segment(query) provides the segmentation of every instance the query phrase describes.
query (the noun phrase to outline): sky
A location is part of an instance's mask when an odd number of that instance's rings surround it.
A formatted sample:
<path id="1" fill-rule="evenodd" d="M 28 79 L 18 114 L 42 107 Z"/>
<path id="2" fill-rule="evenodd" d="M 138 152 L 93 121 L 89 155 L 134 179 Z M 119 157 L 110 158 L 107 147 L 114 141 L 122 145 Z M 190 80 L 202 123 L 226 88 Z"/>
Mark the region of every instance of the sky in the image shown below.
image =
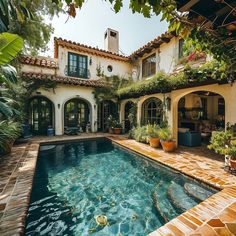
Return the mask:
<path id="1" fill-rule="evenodd" d="M 84 44 L 102 49 L 104 49 L 104 33 L 108 27 L 118 31 L 119 31 L 120 49 L 124 55 L 129 55 L 134 51 L 141 47 L 154 38 L 163 33 L 167 30 L 168 26 L 166 22 L 160 22 L 160 16 L 153 16 L 150 18 L 146 18 L 141 14 L 135 13 L 134 15 L 129 8 L 129 0 L 124 0 L 124 5 L 120 12 L 116 14 L 108 2 L 101 0 L 87 0 L 81 10 L 77 10 L 77 14 L 75 18 L 70 18 L 67 22 L 68 16 L 60 13 L 59 17 L 55 16 L 52 20 L 47 20 L 47 22 L 51 22 L 54 28 L 54 32 L 48 45 L 50 50 L 44 54 L 47 56 L 53 56 L 53 40 L 54 36 Z"/>

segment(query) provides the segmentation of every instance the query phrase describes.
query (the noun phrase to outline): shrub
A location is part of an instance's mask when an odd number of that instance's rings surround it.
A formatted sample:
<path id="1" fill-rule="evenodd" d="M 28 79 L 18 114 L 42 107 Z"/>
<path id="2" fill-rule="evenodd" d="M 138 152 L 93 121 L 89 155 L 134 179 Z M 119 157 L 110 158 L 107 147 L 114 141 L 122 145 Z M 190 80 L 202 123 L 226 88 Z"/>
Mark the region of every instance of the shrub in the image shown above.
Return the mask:
<path id="1" fill-rule="evenodd" d="M 134 139 L 139 142 L 142 142 L 147 143 L 148 137 L 147 131 L 147 127 L 145 126 L 140 126 L 134 129 Z"/>
<path id="2" fill-rule="evenodd" d="M 2 121 L 0 123 L 0 154 L 3 154 L 9 149 L 9 145 L 15 141 L 19 136 L 21 132 L 21 129 L 18 123 L 14 122 Z"/>
<path id="3" fill-rule="evenodd" d="M 168 127 L 163 127 L 165 128 L 161 128 L 159 131 L 159 138 L 164 141 L 170 141 L 172 140 L 172 136 L 171 129 Z"/>
<path id="4" fill-rule="evenodd" d="M 146 130 L 148 137 L 152 137 L 155 138 L 159 137 L 159 133 L 160 127 L 158 125 L 154 124 L 149 124 L 146 126 Z"/>

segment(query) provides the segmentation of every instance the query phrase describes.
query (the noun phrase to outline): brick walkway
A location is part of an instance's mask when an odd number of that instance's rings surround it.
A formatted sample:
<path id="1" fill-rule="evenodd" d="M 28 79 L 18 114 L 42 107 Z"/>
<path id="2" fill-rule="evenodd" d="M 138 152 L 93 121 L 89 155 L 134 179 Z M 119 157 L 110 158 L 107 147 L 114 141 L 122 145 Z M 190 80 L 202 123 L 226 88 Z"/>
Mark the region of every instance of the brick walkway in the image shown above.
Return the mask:
<path id="1" fill-rule="evenodd" d="M 150 236 L 163 235 L 193 235 L 197 236 L 204 235 L 236 235 L 236 176 L 226 172 L 223 168 L 223 163 L 221 158 L 203 148 L 193 148 L 195 149 L 181 148 L 177 153 L 165 153 L 161 150 L 152 148 L 147 145 L 135 142 L 134 140 L 128 140 L 123 137 L 117 136 L 111 136 L 110 139 L 118 144 L 144 155 L 161 163 L 215 187 L 222 190 L 203 202 L 174 219 L 150 234 Z M 25 220 L 29 203 L 34 173 L 37 159 L 39 144 L 42 143 L 102 137 L 106 136 L 106 134 L 87 134 L 79 136 L 36 137 L 32 139 L 31 143 L 23 145 L 15 146 L 11 154 L 0 158 L 0 236 L 18 235 L 22 235 L 24 231 Z"/>
<path id="2" fill-rule="evenodd" d="M 177 217 L 150 234 L 148 236 L 157 236 L 161 235 L 166 236 L 180 236 L 184 235 L 199 236 L 228 236 L 236 235 L 236 176 L 225 171 L 223 167 L 224 164 L 221 157 L 214 154 L 205 148 L 196 148 L 192 149 L 188 148 L 181 148 L 175 153 L 166 153 L 160 149 L 155 149 L 145 144 L 139 143 L 135 141 L 114 136 L 110 138 L 116 143 L 131 150 L 144 155 L 152 159 L 194 178 L 220 189 L 220 191 L 196 206 Z"/>

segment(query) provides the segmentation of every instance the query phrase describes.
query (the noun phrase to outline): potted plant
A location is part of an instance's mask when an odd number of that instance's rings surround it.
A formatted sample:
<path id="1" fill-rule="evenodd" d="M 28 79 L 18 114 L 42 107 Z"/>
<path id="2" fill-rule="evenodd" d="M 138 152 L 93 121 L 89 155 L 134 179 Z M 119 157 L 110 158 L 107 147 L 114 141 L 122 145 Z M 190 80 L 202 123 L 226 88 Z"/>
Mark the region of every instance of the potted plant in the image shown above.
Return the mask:
<path id="1" fill-rule="evenodd" d="M 147 134 L 149 138 L 149 143 L 151 147 L 156 148 L 160 147 L 159 129 L 159 126 L 155 124 L 151 125 L 153 124 L 148 124 L 146 128 L 147 128 Z"/>
<path id="2" fill-rule="evenodd" d="M 208 146 L 209 149 L 213 150 L 217 153 L 225 156 L 225 165 L 226 167 L 230 166 L 230 157 L 229 148 L 232 147 L 232 143 L 231 143 L 233 136 L 233 134 L 231 130 L 226 130 L 228 131 L 216 131 L 212 132 L 212 136 L 210 142 L 210 143 Z"/>
<path id="3" fill-rule="evenodd" d="M 168 127 L 164 127 L 159 130 L 159 137 L 161 141 L 160 140 L 163 150 L 166 152 L 173 152 L 175 150 L 176 146 L 176 141 L 173 140 L 170 128 Z"/>
<path id="4" fill-rule="evenodd" d="M 112 130 L 114 130 L 114 134 L 121 134 L 122 128 L 122 124 L 118 122 L 117 121 L 114 125 L 114 129 Z"/>
<path id="5" fill-rule="evenodd" d="M 0 155 L 6 154 L 10 153 L 13 145 L 16 139 L 20 136 L 21 130 L 19 124 L 15 122 L 1 121 L 0 124 Z"/>
<path id="6" fill-rule="evenodd" d="M 113 131 L 115 124 L 116 121 L 115 120 L 112 115 L 110 115 L 107 120 L 108 130 L 109 133 L 111 134 L 115 133 Z"/>
<path id="7" fill-rule="evenodd" d="M 230 157 L 230 167 L 232 170 L 236 170 L 236 146 L 235 139 L 233 142 L 232 140 L 231 147 L 228 147 L 227 152 L 227 153 Z"/>
<path id="8" fill-rule="evenodd" d="M 144 143 L 148 143 L 148 137 L 147 130 L 146 126 L 139 126 L 133 129 L 135 130 L 131 131 L 133 132 L 133 137 L 135 140 L 135 141 Z"/>

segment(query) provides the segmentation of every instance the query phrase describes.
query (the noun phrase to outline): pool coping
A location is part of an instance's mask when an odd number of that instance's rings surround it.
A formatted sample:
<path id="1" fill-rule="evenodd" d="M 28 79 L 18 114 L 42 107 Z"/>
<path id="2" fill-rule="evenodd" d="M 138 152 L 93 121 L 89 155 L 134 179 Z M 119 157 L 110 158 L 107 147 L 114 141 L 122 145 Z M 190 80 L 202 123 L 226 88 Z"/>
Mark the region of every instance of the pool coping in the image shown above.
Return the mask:
<path id="1" fill-rule="evenodd" d="M 46 144 L 86 140 L 93 140 L 99 138 L 106 138 L 126 149 L 146 157 L 191 177 L 190 175 L 180 171 L 180 170 L 158 160 L 156 155 L 152 156 L 149 153 L 139 149 L 134 146 L 125 146 L 122 140 L 127 140 L 126 138 L 118 136 L 110 136 L 106 134 L 102 135 L 96 135 L 89 137 L 69 137 L 52 140 L 34 140 L 23 147 L 16 147 L 10 156 L 18 155 L 16 151 L 20 151 L 19 158 L 13 162 L 14 166 L 13 171 L 8 175 L 10 176 L 5 187 L 0 195 L 0 235 L 4 236 L 13 235 L 23 235 L 24 233 L 26 218 L 30 202 L 30 198 L 35 170 L 37 162 L 39 148 L 40 144 Z M 235 235 L 232 233 L 236 232 L 236 182 L 235 185 L 224 188 L 220 187 L 222 190 L 212 196 L 193 208 L 187 211 L 170 221 L 153 232 L 148 235 L 150 236 L 165 235 L 216 235 Z M 209 186 L 210 181 L 204 182 Z M 197 178 L 192 175 L 193 180 Z M 198 181 L 203 182 L 200 177 Z M 216 184 L 214 187 L 220 188 Z"/>
<path id="2" fill-rule="evenodd" d="M 135 141 L 131 141 L 133 145 L 125 145 L 124 139 L 118 138 L 114 136 L 112 137 L 108 137 L 111 141 L 126 149 L 142 155 L 174 170 L 206 184 L 221 191 L 214 194 L 199 204 L 173 219 L 148 235 L 150 236 L 169 235 L 167 236 L 184 235 L 190 235 L 194 236 L 207 235 L 236 235 L 236 184 L 231 186 L 225 187 L 219 185 L 216 182 L 199 177 L 181 170 L 174 165 L 174 163 L 166 163 L 161 160 L 158 155 L 152 155 L 155 153 L 155 149 L 153 149 L 154 152 L 145 151 L 145 149 L 141 149 L 137 146 L 140 145 L 149 150 L 152 149 L 147 144 L 143 144 L 137 143 L 139 145 L 135 145 Z"/>

